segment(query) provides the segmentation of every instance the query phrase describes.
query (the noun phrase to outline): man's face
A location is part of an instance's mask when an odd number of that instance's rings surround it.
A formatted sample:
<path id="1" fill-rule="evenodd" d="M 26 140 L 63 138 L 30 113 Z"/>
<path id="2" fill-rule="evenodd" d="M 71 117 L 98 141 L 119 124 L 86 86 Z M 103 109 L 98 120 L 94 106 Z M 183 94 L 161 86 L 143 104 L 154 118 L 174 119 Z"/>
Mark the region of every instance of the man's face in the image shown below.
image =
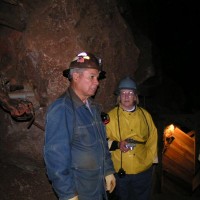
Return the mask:
<path id="1" fill-rule="evenodd" d="M 99 71 L 96 69 L 87 69 L 80 73 L 74 73 L 73 75 L 73 79 L 74 83 L 73 86 L 75 90 L 75 91 L 79 97 L 80 97 L 82 101 L 85 101 L 87 98 L 92 96 L 95 95 L 97 89 L 99 84 L 98 78 L 99 76 Z"/>
<path id="2" fill-rule="evenodd" d="M 124 89 L 120 90 L 120 103 L 122 107 L 122 108 L 126 109 L 130 109 L 135 105 L 136 97 L 136 96 L 133 90 L 127 89 Z"/>

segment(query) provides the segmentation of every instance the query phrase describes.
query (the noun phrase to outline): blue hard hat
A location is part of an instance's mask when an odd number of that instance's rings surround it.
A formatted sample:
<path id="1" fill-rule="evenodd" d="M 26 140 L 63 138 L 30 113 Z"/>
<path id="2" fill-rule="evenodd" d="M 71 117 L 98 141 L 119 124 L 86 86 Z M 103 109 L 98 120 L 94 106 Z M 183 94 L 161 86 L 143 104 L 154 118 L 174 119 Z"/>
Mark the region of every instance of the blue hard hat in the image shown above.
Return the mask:
<path id="1" fill-rule="evenodd" d="M 135 81 L 131 78 L 128 76 L 124 78 L 119 82 L 119 84 L 117 90 L 114 92 L 117 94 L 119 94 L 120 90 L 123 89 L 130 89 L 136 91 L 137 89 L 137 85 Z"/>

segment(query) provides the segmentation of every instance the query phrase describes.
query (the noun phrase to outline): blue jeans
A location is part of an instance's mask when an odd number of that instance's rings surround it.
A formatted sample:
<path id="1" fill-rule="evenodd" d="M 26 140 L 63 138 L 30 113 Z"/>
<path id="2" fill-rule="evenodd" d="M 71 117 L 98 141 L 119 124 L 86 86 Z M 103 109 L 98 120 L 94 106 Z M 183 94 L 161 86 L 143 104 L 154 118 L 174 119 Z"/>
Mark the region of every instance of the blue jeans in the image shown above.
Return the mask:
<path id="1" fill-rule="evenodd" d="M 125 175 L 125 176 L 120 178 L 117 174 L 115 174 L 116 180 L 116 188 L 115 193 L 119 200 L 149 200 L 150 198 L 152 181 L 153 169 L 153 167 L 150 167 L 149 169 L 145 171 L 138 174 L 131 174 Z"/>

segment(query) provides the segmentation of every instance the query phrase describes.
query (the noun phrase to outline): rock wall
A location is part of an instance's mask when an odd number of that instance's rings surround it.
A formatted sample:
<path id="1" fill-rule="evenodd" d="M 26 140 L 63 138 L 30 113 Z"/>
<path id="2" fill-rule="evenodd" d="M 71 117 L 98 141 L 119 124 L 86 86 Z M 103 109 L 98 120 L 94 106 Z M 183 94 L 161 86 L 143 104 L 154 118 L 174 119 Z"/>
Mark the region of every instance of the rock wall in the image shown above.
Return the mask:
<path id="1" fill-rule="evenodd" d="M 96 96 L 96 101 L 101 104 L 106 112 L 115 105 L 115 99 L 113 92 L 119 79 L 128 74 L 133 76 L 138 67 L 137 61 L 139 54 L 139 50 L 135 44 L 133 36 L 126 23 L 121 16 L 117 8 L 115 0 L 109 1 L 104 0 L 100 1 L 95 1 L 91 0 L 85 1 L 64 0 L 66 1 L 56 0 L 53 1 L 47 0 L 41 2 L 36 0 L 30 0 L 26 1 L 22 1 L 17 5 L 23 8 L 22 18 L 26 20 L 24 29 L 20 31 L 6 26 L 0 26 L 0 56 L 1 58 L 0 67 L 3 80 L 8 80 L 2 87 L 7 86 L 7 83 L 13 80 L 23 86 L 24 90 L 18 90 L 15 98 L 31 101 L 34 107 L 35 120 L 35 124 L 30 125 L 30 122 L 21 122 L 13 120 L 10 115 L 1 109 L 0 114 L 1 120 L 0 125 L 1 129 L 0 152 L 1 159 L 11 161 L 20 166 L 35 165 L 39 165 L 43 164 L 42 152 L 44 136 L 44 132 L 42 127 L 44 127 L 44 119 L 47 106 L 66 90 L 69 84 L 67 80 L 62 75 L 62 71 L 67 68 L 70 62 L 75 55 L 82 51 L 88 51 L 93 53 L 102 58 L 103 64 L 103 68 L 106 72 L 106 79 L 102 80 L 100 87 Z M 19 96 L 25 93 L 25 96 Z M 11 95 L 12 92 L 7 91 Z M 29 96 L 26 94 L 33 94 Z"/>

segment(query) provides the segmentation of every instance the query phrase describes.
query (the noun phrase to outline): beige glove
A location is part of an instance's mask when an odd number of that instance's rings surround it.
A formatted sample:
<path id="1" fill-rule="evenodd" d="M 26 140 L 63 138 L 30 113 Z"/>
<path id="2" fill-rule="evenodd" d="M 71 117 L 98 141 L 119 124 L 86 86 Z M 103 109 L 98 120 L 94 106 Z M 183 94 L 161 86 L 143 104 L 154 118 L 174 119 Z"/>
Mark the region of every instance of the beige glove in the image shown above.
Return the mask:
<path id="1" fill-rule="evenodd" d="M 114 189 L 116 185 L 116 180 L 113 174 L 109 174 L 111 175 L 107 175 L 105 178 L 106 182 L 106 190 L 110 192 L 108 193 L 112 193 L 112 192 Z"/>
<path id="2" fill-rule="evenodd" d="M 75 196 L 75 197 L 68 199 L 71 200 L 78 200 L 78 196 Z"/>

